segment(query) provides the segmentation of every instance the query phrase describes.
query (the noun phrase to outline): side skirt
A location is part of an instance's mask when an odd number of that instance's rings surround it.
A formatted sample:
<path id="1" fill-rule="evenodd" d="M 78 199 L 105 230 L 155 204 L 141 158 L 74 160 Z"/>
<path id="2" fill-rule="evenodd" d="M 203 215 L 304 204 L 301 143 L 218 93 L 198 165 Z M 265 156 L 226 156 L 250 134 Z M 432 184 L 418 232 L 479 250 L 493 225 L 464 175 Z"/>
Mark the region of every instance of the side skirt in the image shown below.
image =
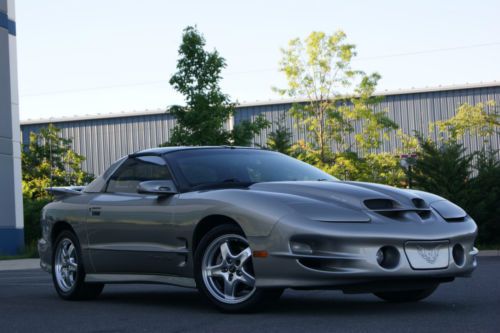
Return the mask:
<path id="1" fill-rule="evenodd" d="M 87 274 L 84 281 L 91 283 L 122 283 L 126 284 L 137 283 L 142 283 L 165 284 L 183 287 L 196 288 L 196 284 L 194 279 L 190 278 L 170 276 L 164 275 L 153 275 L 131 274 Z"/>

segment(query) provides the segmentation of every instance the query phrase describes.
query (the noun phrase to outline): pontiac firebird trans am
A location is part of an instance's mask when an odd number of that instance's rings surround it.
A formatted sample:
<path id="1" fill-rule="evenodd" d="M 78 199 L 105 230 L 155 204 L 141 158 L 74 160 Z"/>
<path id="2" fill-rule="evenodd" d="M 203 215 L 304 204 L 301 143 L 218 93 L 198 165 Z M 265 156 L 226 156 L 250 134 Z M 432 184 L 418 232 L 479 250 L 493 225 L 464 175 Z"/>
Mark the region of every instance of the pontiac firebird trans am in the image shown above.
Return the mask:
<path id="1" fill-rule="evenodd" d="M 106 283 L 163 283 L 196 288 L 220 310 L 231 312 L 248 310 L 267 300 L 279 297 L 285 288 L 306 289 L 338 289 L 348 293 L 372 293 L 386 301 L 418 301 L 432 294 L 439 284 L 469 275 L 477 267 L 475 242 L 477 225 L 461 208 L 441 197 L 421 191 L 400 189 L 371 183 L 341 181 L 307 164 L 279 153 L 258 149 L 230 147 L 172 147 L 145 150 L 122 158 L 85 188 L 70 187 L 49 189 L 56 199 L 43 208 L 41 221 L 43 236 L 38 245 L 42 268 L 51 273 L 56 291 L 64 299 L 83 299 L 97 297 Z"/>

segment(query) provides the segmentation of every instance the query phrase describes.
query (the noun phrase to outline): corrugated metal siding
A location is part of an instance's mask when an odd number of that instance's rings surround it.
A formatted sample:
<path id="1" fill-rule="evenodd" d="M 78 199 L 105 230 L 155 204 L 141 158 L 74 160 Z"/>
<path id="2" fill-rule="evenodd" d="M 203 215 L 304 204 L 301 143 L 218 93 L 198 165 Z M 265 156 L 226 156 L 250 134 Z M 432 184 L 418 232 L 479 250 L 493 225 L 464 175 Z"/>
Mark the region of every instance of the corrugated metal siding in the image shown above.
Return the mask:
<path id="1" fill-rule="evenodd" d="M 87 157 L 83 167 L 86 171 L 96 174 L 102 173 L 112 162 L 120 157 L 138 150 L 155 147 L 168 140 L 176 121 L 171 115 L 164 113 L 157 114 L 135 116 L 78 120 L 58 122 L 56 126 L 62 129 L 62 136 L 73 140 L 73 150 Z M 387 110 L 389 117 L 395 121 L 405 133 L 412 134 L 414 130 L 425 134 L 429 134 L 428 123 L 451 118 L 459 105 L 466 102 L 472 104 L 494 100 L 497 104 L 497 110 L 500 106 L 500 86 L 487 87 L 472 88 L 444 91 L 434 91 L 389 95 L 380 104 L 376 106 L 376 110 Z M 289 114 L 290 103 L 265 105 L 246 106 L 238 107 L 234 120 L 234 125 L 246 120 L 254 120 L 257 116 L 262 115 L 272 122 L 271 126 L 254 137 L 253 144 L 257 146 L 265 146 L 268 134 L 276 129 L 280 117 L 284 116 L 286 125 L 292 132 L 292 138 L 294 142 L 298 140 L 310 140 L 304 126 L 297 126 L 297 122 Z M 47 123 L 23 124 L 21 127 L 24 144 L 29 141 L 29 132 L 38 132 L 41 127 L 47 126 Z M 479 149 L 484 145 L 483 140 L 476 135 L 465 138 L 465 145 L 469 151 L 474 151 Z M 379 151 L 393 151 L 401 146 L 394 133 L 390 133 L 390 139 L 385 141 Z M 500 149 L 500 134 L 495 134 L 489 138 L 490 145 L 496 149 Z M 345 142 L 353 143 L 353 134 Z M 355 125 L 357 130 L 363 125 L 359 123 Z M 436 132 L 432 135 L 436 138 Z"/>
<path id="2" fill-rule="evenodd" d="M 468 89 L 391 95 L 386 96 L 382 102 L 374 108 L 378 111 L 387 110 L 390 118 L 394 120 L 405 133 L 412 134 L 417 131 L 426 135 L 430 135 L 429 124 L 435 121 L 448 119 L 454 115 L 458 107 L 464 103 L 474 104 L 494 100 L 497 104 L 496 108 L 500 109 L 500 86 Z M 274 122 L 278 120 L 280 115 L 285 115 L 287 127 L 292 130 L 294 142 L 300 139 L 309 139 L 305 127 L 297 127 L 296 121 L 287 112 L 291 105 L 286 103 L 280 105 L 247 107 L 239 108 L 235 120 L 235 124 L 244 120 L 252 120 L 260 114 L 273 123 L 271 127 L 255 137 L 253 142 L 254 146 L 265 146 L 267 135 L 277 127 Z M 378 151 L 390 152 L 402 147 L 394 131 L 389 134 L 389 140 L 385 140 L 382 147 Z M 476 135 L 465 136 L 464 143 L 469 151 L 476 151 L 482 148 L 484 144 L 483 139 Z M 498 133 L 488 138 L 489 144 L 496 149 L 500 149 L 500 137 Z M 355 151 L 354 133 L 345 139 L 348 147 L 351 143 Z M 361 129 L 362 123 L 355 123 L 356 132 Z M 432 135 L 435 140 L 438 136 L 435 128 Z M 333 151 L 337 149 L 333 144 L 332 146 Z"/>
<path id="3" fill-rule="evenodd" d="M 77 153 L 86 157 L 83 165 L 83 169 L 96 175 L 101 173 L 114 161 L 123 156 L 139 150 L 158 146 L 168 140 L 171 131 L 175 125 L 175 120 L 171 115 L 165 114 L 122 118 L 115 118 L 75 121 L 59 122 L 55 125 L 60 128 L 62 137 L 72 139 L 72 147 Z M 29 143 L 29 132 L 39 132 L 40 128 L 47 126 L 46 124 L 36 124 L 22 125 L 22 137 L 23 143 Z"/>

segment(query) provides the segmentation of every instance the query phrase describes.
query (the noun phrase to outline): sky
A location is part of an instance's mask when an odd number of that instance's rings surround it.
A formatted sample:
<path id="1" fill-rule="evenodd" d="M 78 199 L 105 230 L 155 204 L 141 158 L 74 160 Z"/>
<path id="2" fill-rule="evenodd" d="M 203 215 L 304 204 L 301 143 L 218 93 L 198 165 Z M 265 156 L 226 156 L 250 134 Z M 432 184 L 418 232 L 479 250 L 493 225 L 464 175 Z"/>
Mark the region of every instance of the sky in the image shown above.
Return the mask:
<path id="1" fill-rule="evenodd" d="M 170 87 L 168 81 L 175 69 L 183 29 L 189 25 L 196 25 L 206 38 L 208 50 L 217 49 L 228 63 L 223 73 L 222 90 L 239 103 L 281 99 L 271 88 L 285 86 L 286 80 L 278 70 L 281 49 L 289 40 L 297 37 L 304 38 L 312 31 L 334 32 L 340 29 L 346 32 L 349 42 L 356 44 L 358 56 L 352 62 L 353 67 L 369 73 L 377 72 L 383 75 L 377 91 L 405 89 L 483 82 L 500 81 L 500 0 L 413 1 L 309 0 L 198 1 L 136 0 L 16 0 L 18 71 L 21 120 L 82 115 L 165 109 L 170 105 L 184 102 L 183 98 Z"/>

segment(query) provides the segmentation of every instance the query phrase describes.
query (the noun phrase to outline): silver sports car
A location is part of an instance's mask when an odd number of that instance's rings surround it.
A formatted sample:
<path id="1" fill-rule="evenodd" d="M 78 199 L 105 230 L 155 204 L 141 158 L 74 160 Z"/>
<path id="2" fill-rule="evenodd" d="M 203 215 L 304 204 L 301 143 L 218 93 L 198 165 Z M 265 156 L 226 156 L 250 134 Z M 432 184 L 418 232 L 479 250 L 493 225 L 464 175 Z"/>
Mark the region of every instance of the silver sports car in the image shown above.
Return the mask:
<path id="1" fill-rule="evenodd" d="M 285 288 L 306 289 L 338 289 L 348 293 L 372 293 L 387 301 L 418 301 L 428 296 L 442 283 L 470 275 L 477 265 L 474 243 L 477 233 L 477 225 L 461 208 L 441 197 L 421 191 L 400 189 L 371 183 L 341 181 L 305 163 L 279 153 L 259 149 L 226 147 L 170 147 L 145 150 L 122 158 L 85 188 L 51 188 L 56 200 L 44 207 L 41 220 L 43 236 L 38 245 L 42 268 L 51 273 L 56 291 L 64 299 L 97 298 L 106 283 L 162 283 L 198 288 L 205 297 L 220 309 L 230 312 L 252 309 L 264 301 L 279 297 Z"/>

